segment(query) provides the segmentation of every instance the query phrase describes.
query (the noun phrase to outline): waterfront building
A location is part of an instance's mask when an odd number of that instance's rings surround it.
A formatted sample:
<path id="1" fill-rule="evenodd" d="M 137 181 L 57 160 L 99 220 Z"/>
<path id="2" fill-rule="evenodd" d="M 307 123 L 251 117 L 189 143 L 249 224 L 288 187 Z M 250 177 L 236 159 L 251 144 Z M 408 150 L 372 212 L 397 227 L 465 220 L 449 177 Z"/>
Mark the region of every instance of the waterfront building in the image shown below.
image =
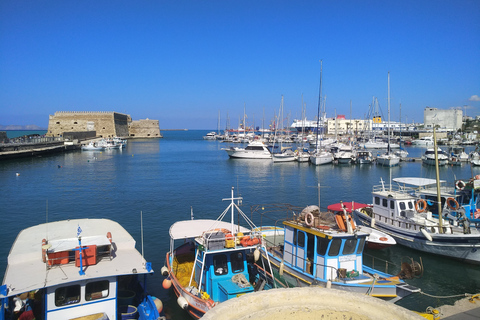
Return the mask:
<path id="1" fill-rule="evenodd" d="M 451 109 L 443 110 L 435 108 L 426 107 L 424 111 L 424 128 L 432 130 L 434 125 L 440 129 L 444 129 L 446 131 L 456 131 L 462 128 L 463 111 L 460 108 L 456 109 Z"/>

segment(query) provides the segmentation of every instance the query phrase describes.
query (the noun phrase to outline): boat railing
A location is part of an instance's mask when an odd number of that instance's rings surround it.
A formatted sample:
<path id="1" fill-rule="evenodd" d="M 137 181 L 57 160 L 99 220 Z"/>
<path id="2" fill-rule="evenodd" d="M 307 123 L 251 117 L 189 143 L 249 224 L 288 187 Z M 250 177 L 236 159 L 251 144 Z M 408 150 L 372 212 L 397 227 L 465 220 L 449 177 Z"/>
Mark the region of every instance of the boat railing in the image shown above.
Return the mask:
<path id="1" fill-rule="evenodd" d="M 395 227 L 421 232 L 422 228 L 432 233 L 439 233 L 440 225 L 434 220 L 425 219 L 424 222 L 431 222 L 428 224 L 422 224 L 416 223 L 410 220 L 406 220 L 395 218 L 389 217 L 381 214 L 377 214 L 373 212 L 370 216 L 378 222 L 381 222 Z M 453 234 L 454 226 L 450 225 L 442 225 L 443 233 L 449 233 Z"/>
<path id="2" fill-rule="evenodd" d="M 363 253 L 364 259 L 364 264 L 366 264 L 372 268 L 373 269 L 381 271 L 388 274 L 392 274 L 392 272 L 398 272 L 400 271 L 398 265 L 389 261 L 374 256 L 366 253 L 365 252 Z"/>

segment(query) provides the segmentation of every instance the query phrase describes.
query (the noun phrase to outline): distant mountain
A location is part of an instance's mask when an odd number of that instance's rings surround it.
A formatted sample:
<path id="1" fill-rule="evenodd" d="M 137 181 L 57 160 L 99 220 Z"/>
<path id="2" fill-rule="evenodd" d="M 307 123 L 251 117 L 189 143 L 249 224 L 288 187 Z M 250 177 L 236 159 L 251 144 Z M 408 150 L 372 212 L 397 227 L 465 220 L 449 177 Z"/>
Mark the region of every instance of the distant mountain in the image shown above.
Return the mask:
<path id="1" fill-rule="evenodd" d="M 0 125 L 0 130 L 47 130 L 47 128 L 43 128 L 36 125 Z"/>

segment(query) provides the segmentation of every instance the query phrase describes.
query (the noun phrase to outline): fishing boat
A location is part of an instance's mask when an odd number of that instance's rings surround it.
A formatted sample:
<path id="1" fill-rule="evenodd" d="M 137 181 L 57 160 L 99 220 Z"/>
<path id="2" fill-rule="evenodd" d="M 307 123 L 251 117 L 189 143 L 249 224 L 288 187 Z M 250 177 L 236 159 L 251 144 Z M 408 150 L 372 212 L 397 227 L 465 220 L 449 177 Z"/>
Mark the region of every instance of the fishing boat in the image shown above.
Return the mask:
<path id="1" fill-rule="evenodd" d="M 145 287 L 147 276 L 153 274 L 152 266 L 135 248 L 135 241 L 129 233 L 116 222 L 106 219 L 78 219 L 45 223 L 22 230 L 18 235 L 8 256 L 8 265 L 0 291 L 1 307 L 0 319 L 88 319 L 120 319 L 120 317 L 139 317 L 143 319 L 165 319 L 159 315 L 163 304 L 160 300 L 146 294 Z"/>
<path id="2" fill-rule="evenodd" d="M 368 234 L 366 238 L 366 248 L 371 249 L 378 250 L 386 248 L 396 244 L 395 239 L 389 235 L 385 233 L 370 227 L 362 225 L 356 225 L 357 230 L 364 232 Z M 344 209 L 350 215 L 354 209 L 359 209 L 367 207 L 369 205 L 360 203 L 352 202 L 342 202 L 340 203 L 332 204 L 327 207 L 327 210 L 337 215 L 342 214 Z"/>
<path id="3" fill-rule="evenodd" d="M 451 212 L 442 212 L 442 215 L 436 217 L 428 207 L 427 199 L 420 198 L 418 188 L 423 186 L 432 184 L 432 179 L 416 178 L 396 178 L 391 185 L 383 182 L 379 185 L 373 187 L 373 199 L 371 207 L 367 207 L 353 211 L 354 215 L 359 223 L 375 228 L 392 236 L 400 244 L 417 250 L 476 264 L 480 264 L 480 232 L 475 228 L 468 229 L 449 219 L 443 219 L 443 215 Z M 454 203 L 450 206 L 459 208 L 457 201 L 453 198 L 448 201 Z"/>
<path id="4" fill-rule="evenodd" d="M 234 147 L 221 149 L 226 151 L 230 158 L 249 159 L 272 159 L 272 154 L 265 144 L 261 141 L 255 140 L 248 144 L 245 148 Z"/>
<path id="5" fill-rule="evenodd" d="M 105 149 L 103 146 L 99 145 L 96 145 L 98 144 L 94 142 L 90 142 L 86 145 L 82 145 L 81 150 L 84 151 L 101 151 Z"/>
<path id="6" fill-rule="evenodd" d="M 419 292 L 418 288 L 409 285 L 399 277 L 367 266 L 363 263 L 363 251 L 368 233 L 357 229 L 351 216 L 345 209 L 340 212 L 320 212 L 317 206 L 309 206 L 301 210 L 291 206 L 285 206 L 284 211 L 280 216 L 286 216 L 281 231 L 277 226 L 259 227 L 265 237 L 266 249 L 262 248 L 262 259 L 257 264 L 260 270 L 266 270 L 268 274 L 272 274 L 278 287 L 294 287 L 319 286 L 366 294 L 393 302 L 415 292 Z M 266 212 L 280 208 L 271 209 L 266 205 L 262 205 L 252 211 L 258 211 L 266 218 Z"/>
<path id="7" fill-rule="evenodd" d="M 259 278 L 254 265 L 255 260 L 259 260 L 260 250 L 263 246 L 262 238 L 256 227 L 234 201 L 242 201 L 242 197 L 234 197 L 234 191 L 232 187 L 231 197 L 223 200 L 230 201 L 229 205 L 215 221 L 206 219 L 178 221 L 170 227 L 170 250 L 166 256 L 166 265 L 162 269 L 162 274 L 167 277 L 163 284 L 164 288 L 173 287 L 179 305 L 189 313 L 195 319 L 200 318 L 208 311 L 220 303 L 244 294 L 268 288 L 266 281 Z M 240 221 L 235 222 L 234 218 L 237 213 L 248 227 L 239 226 Z M 230 222 L 222 221 L 230 215 Z M 268 279 L 267 275 L 262 279 Z"/>

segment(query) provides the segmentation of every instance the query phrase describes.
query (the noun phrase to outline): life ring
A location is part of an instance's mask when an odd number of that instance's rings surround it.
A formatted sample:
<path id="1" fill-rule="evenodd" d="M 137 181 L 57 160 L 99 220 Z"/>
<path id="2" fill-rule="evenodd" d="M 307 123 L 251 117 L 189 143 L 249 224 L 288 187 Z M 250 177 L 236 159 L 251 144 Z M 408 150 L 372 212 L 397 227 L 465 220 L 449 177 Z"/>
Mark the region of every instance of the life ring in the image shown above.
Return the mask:
<path id="1" fill-rule="evenodd" d="M 448 208 L 450 208 L 452 210 L 456 210 L 460 207 L 458 201 L 451 197 L 449 199 L 448 197 L 446 201 Z"/>
<path id="2" fill-rule="evenodd" d="M 417 212 L 421 213 L 427 210 L 427 204 L 426 200 L 422 199 L 418 199 L 415 203 L 415 208 Z"/>
<path id="3" fill-rule="evenodd" d="M 456 183 L 456 187 L 458 190 L 462 190 L 464 189 L 466 185 L 464 181 L 460 180 L 459 179 Z"/>
<path id="4" fill-rule="evenodd" d="M 313 226 L 314 222 L 314 217 L 312 213 L 308 212 L 305 216 L 305 224 L 310 227 Z"/>

